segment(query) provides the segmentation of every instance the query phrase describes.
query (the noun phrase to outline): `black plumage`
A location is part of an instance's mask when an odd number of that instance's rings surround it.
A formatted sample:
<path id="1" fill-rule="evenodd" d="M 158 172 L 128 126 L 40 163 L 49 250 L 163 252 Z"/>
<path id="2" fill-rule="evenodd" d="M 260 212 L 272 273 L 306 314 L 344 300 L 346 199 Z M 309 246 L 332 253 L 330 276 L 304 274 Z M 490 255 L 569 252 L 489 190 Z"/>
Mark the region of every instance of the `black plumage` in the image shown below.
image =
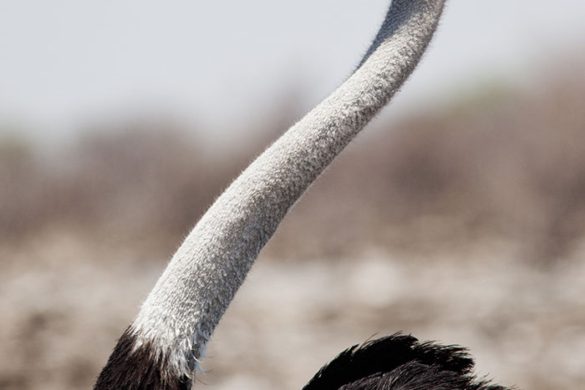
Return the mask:
<path id="1" fill-rule="evenodd" d="M 185 376 L 178 376 L 168 369 L 168 357 L 156 353 L 156 349 L 150 344 L 137 344 L 136 337 L 128 328 L 119 340 L 106 365 L 99 376 L 93 390 L 190 390 L 192 386 L 191 379 Z"/>
<path id="2" fill-rule="evenodd" d="M 473 372 L 474 362 L 465 349 L 458 346 L 443 346 L 430 342 L 420 343 L 414 336 L 399 334 L 389 336 L 369 341 L 360 345 L 355 345 L 345 350 L 320 370 L 302 390 L 453 390 L 507 390 L 507 389 L 476 378 Z"/>

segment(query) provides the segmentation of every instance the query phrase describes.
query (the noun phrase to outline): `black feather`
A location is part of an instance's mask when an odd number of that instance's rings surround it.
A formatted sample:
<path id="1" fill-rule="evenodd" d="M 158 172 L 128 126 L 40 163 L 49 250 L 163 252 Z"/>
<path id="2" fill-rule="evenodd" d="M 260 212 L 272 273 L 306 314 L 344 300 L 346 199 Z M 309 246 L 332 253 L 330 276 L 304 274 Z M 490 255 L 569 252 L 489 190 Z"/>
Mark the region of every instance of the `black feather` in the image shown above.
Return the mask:
<path id="1" fill-rule="evenodd" d="M 487 382 L 477 381 L 472 372 L 475 363 L 464 348 L 457 346 L 443 346 L 433 343 L 420 343 L 411 335 L 395 334 L 348 348 L 320 370 L 302 390 L 325 390 L 323 389 L 340 390 L 507 390 L 502 387 L 491 385 Z"/>
<path id="2" fill-rule="evenodd" d="M 179 377 L 168 369 L 167 358 L 163 356 L 158 356 L 151 344 L 144 344 L 136 348 L 136 337 L 127 329 L 119 340 L 107 363 L 98 378 L 94 390 L 191 390 L 191 381 L 187 376 Z"/>

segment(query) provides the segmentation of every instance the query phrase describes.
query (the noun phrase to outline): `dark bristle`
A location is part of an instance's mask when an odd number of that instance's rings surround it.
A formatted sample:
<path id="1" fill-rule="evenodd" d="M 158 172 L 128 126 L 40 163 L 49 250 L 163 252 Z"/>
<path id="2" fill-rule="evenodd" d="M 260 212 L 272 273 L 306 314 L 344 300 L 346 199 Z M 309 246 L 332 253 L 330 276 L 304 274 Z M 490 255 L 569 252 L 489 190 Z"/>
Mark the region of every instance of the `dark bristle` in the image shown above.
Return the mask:
<path id="1" fill-rule="evenodd" d="M 505 390 L 505 388 L 490 385 L 486 382 L 477 382 L 472 373 L 474 362 L 463 347 L 455 346 L 443 346 L 433 343 L 420 343 L 411 335 L 395 334 L 350 347 L 344 351 L 319 371 L 302 390 L 328 389 L 361 390 L 371 389 L 396 390 Z"/>
<path id="2" fill-rule="evenodd" d="M 135 349 L 136 337 L 127 329 L 119 340 L 107 363 L 98 378 L 94 390 L 191 390 L 191 380 L 187 377 L 178 377 L 168 370 L 166 357 L 157 355 L 151 344 L 143 344 Z"/>
<path id="3" fill-rule="evenodd" d="M 389 372 L 375 374 L 348 384 L 341 387 L 340 390 L 370 390 L 374 389 L 395 390 L 465 390 L 469 389 L 469 378 L 459 375 L 455 372 L 442 370 L 435 366 L 430 366 L 415 362 L 409 362 Z"/>

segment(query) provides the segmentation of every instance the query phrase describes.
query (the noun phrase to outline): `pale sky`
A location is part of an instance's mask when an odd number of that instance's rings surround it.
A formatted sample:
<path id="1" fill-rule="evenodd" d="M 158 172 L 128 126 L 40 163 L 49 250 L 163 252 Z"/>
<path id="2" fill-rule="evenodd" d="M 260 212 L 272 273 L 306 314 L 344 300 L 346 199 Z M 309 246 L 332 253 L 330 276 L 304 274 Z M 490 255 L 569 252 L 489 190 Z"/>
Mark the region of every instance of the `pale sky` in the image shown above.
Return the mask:
<path id="1" fill-rule="evenodd" d="M 144 112 L 160 111 L 226 134 L 238 134 L 238 124 L 256 120 L 288 89 L 295 88 L 310 102 L 317 102 L 345 78 L 360 59 L 383 16 L 388 0 L 218 0 L 212 1 L 160 0 L 1 0 L 0 5 L 0 122 L 21 125 L 31 139 L 58 140 L 73 134 L 92 121 Z M 494 78 L 520 85 L 536 81 L 542 66 L 553 64 L 558 54 L 585 53 L 585 0 L 450 0 L 439 33 L 423 63 L 390 109 L 390 114 L 407 112 L 440 96 L 443 101 L 461 90 Z"/>

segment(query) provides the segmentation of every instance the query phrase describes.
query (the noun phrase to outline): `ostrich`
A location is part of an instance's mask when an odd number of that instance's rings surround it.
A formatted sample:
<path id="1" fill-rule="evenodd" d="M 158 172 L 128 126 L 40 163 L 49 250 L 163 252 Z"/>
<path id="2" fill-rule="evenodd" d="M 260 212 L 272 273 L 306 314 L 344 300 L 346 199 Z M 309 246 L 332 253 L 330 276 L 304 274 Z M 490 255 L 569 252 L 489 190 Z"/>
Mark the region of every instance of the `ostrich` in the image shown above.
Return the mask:
<path id="1" fill-rule="evenodd" d="M 215 328 L 262 248 L 273 234 L 288 210 L 331 161 L 393 96 L 416 66 L 434 34 L 446 0 L 392 0 L 380 30 L 358 68 L 340 87 L 296 124 L 252 163 L 215 202 L 197 224 L 177 251 L 143 304 L 136 319 L 123 333 L 95 385 L 95 390 L 134 389 L 163 390 L 189 390 L 207 344 Z M 304 389 L 430 389 L 493 390 L 501 388 L 476 380 L 472 373 L 473 362 L 462 348 L 418 342 L 413 336 L 396 334 L 349 348 L 320 370 Z"/>

